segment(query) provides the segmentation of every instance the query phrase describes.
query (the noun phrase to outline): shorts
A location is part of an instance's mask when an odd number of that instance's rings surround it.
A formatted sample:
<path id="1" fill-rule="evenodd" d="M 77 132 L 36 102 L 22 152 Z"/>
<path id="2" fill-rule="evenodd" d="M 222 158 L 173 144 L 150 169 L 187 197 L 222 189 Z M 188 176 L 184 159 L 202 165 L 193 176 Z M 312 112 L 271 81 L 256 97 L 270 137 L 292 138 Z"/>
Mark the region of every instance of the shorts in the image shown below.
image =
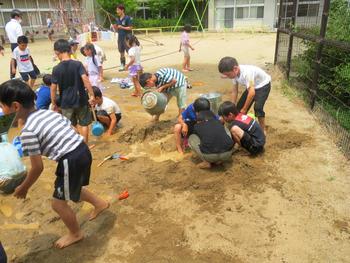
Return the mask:
<path id="1" fill-rule="evenodd" d="M 258 154 L 262 152 L 264 148 L 264 146 L 260 144 L 251 136 L 246 132 L 244 132 L 243 136 L 240 142 L 241 142 L 242 147 L 244 148 L 252 154 L 254 155 Z"/>
<path id="2" fill-rule="evenodd" d="M 187 45 L 182 45 L 181 49 L 183 52 L 185 57 L 190 57 L 189 46 Z"/>
<path id="3" fill-rule="evenodd" d="M 96 111 L 96 116 L 104 116 L 110 118 L 109 114 L 104 110 L 98 110 L 100 111 Z M 117 123 L 121 120 L 122 116 L 121 113 L 115 113 L 116 119 L 117 119 Z"/>
<path id="4" fill-rule="evenodd" d="M 132 77 L 138 76 L 139 73 L 142 72 L 143 69 L 141 65 L 133 65 L 129 67 L 129 76 Z"/>
<path id="5" fill-rule="evenodd" d="M 87 126 L 91 124 L 92 120 L 91 112 L 89 107 L 88 105 L 77 108 L 73 108 L 61 109 L 62 111 L 62 115 L 64 116 L 71 121 L 72 125 L 75 126 L 78 124 L 81 126 Z"/>
<path id="6" fill-rule="evenodd" d="M 89 184 L 90 175 L 92 159 L 91 153 L 88 147 L 85 143 L 81 143 L 76 149 L 70 152 L 65 155 L 59 160 L 56 172 L 57 177 L 54 184 L 54 190 L 53 197 L 60 200 L 70 200 L 74 202 L 80 201 L 80 195 L 82 187 Z"/>
<path id="7" fill-rule="evenodd" d="M 127 52 L 129 48 L 127 46 L 125 42 L 126 37 L 119 38 L 119 35 L 118 37 L 118 50 L 120 53 L 124 53 L 125 51 Z"/>
<path id="8" fill-rule="evenodd" d="M 271 88 L 271 83 L 269 83 L 264 86 L 256 90 L 255 91 L 255 95 L 251 104 L 248 109 L 249 110 L 253 103 L 254 102 L 255 102 L 254 107 L 254 109 L 256 117 L 265 117 L 265 113 L 263 109 L 266 101 L 269 95 Z M 237 109 L 240 111 L 243 107 L 247 98 L 248 93 L 248 89 L 244 91 L 237 104 Z"/>
<path id="9" fill-rule="evenodd" d="M 37 75 L 34 70 L 30 72 L 20 72 L 21 77 L 23 81 L 27 82 L 29 80 L 29 76 L 32 79 L 36 79 L 37 77 Z"/>
<path id="10" fill-rule="evenodd" d="M 173 96 L 177 98 L 177 105 L 179 109 L 185 109 L 186 107 L 186 101 L 187 95 L 186 97 L 187 88 L 187 84 L 186 82 L 183 86 L 176 88 L 170 88 L 172 89 L 168 92 L 166 94 L 168 98 L 168 102 Z"/>

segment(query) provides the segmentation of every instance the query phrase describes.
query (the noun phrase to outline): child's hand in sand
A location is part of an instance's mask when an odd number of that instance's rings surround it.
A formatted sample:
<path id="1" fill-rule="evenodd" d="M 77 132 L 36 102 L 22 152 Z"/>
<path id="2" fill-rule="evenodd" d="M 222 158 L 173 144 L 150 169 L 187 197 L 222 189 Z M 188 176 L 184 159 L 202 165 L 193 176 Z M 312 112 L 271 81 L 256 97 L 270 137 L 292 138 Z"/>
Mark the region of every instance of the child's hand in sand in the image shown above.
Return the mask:
<path id="1" fill-rule="evenodd" d="M 14 196 L 19 199 L 25 199 L 28 191 L 28 189 L 24 187 L 21 185 L 19 186 L 15 189 Z"/>

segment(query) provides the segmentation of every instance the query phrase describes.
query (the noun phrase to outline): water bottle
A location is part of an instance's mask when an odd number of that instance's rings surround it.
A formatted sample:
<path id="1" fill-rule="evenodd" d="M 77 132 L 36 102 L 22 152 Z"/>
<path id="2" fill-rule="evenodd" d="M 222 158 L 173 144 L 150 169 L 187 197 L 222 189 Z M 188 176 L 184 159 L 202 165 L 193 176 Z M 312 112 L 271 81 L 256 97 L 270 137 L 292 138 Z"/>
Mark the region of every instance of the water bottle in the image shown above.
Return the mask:
<path id="1" fill-rule="evenodd" d="M 12 144 L 14 145 L 18 152 L 20 157 L 23 157 L 23 153 L 21 141 L 20 142 L 20 138 L 21 137 L 17 136 L 13 139 L 13 143 Z"/>

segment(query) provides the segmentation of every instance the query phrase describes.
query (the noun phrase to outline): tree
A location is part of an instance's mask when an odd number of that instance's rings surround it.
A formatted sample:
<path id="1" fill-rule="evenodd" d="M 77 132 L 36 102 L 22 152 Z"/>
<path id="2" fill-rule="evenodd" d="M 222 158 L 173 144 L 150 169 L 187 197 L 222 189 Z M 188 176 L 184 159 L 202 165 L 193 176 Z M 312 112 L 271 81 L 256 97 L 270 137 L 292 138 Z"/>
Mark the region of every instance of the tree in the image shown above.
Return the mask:
<path id="1" fill-rule="evenodd" d="M 127 14 L 132 14 L 137 10 L 138 6 L 138 4 L 136 0 L 97 0 L 97 1 L 101 6 L 104 9 L 108 12 L 112 14 L 114 14 L 117 12 L 115 11 L 118 4 L 122 4 L 124 5 L 126 10 L 125 10 Z"/>

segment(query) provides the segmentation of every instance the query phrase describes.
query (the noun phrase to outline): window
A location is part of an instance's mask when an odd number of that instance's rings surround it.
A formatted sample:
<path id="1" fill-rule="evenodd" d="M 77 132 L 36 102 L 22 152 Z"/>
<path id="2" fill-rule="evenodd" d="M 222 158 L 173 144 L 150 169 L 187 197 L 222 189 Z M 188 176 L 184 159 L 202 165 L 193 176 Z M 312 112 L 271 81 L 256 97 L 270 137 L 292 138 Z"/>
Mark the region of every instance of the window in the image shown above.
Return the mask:
<path id="1" fill-rule="evenodd" d="M 318 3 L 321 1 L 317 0 L 318 1 L 312 0 L 299 0 L 300 4 L 298 6 L 298 17 L 303 17 L 318 16 L 319 12 L 319 8 L 320 4 Z"/>
<path id="2" fill-rule="evenodd" d="M 238 19 L 249 19 L 247 18 L 254 19 L 260 19 L 264 17 L 264 0 L 236 0 L 236 13 L 235 18 Z"/>
<path id="3" fill-rule="evenodd" d="M 236 12 L 236 18 L 239 19 L 248 18 L 249 16 L 249 7 L 237 7 Z"/>

